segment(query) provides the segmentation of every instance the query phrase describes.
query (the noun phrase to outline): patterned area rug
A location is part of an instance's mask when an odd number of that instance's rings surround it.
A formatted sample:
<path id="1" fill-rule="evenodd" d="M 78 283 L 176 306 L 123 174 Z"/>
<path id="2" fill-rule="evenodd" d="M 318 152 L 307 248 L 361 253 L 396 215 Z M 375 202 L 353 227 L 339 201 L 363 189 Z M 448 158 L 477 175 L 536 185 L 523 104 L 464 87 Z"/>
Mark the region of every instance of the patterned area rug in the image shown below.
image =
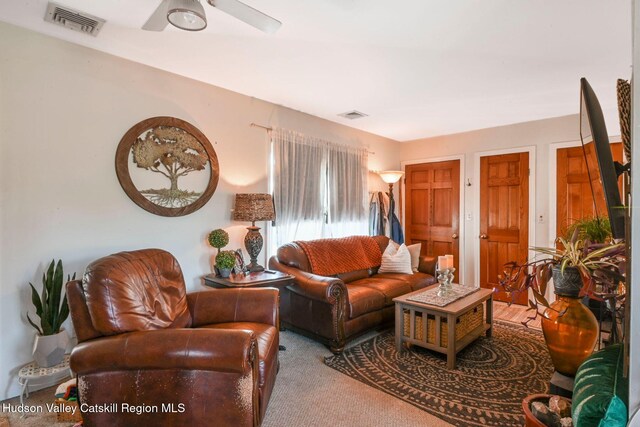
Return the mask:
<path id="1" fill-rule="evenodd" d="M 459 426 L 522 426 L 524 422 L 521 406 L 522 399 L 530 394 L 547 392 L 553 369 L 541 332 L 504 322 L 494 321 L 493 338 L 481 337 L 459 353 L 455 370 L 446 370 L 446 356 L 416 346 L 400 355 L 396 352 L 393 331 L 388 331 L 346 350 L 340 355 L 328 357 L 324 360 L 327 365 L 359 381 L 392 395 L 452 424 Z"/>

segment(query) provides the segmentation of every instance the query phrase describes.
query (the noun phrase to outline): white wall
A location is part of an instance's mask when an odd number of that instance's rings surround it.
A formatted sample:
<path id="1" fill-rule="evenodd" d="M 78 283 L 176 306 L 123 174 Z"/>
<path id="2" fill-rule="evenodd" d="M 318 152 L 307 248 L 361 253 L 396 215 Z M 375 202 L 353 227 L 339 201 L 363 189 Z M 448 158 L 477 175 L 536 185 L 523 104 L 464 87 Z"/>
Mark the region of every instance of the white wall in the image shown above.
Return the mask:
<path id="1" fill-rule="evenodd" d="M 531 194 L 533 210 L 529 212 L 531 222 L 530 226 L 529 245 L 547 246 L 555 239 L 555 226 L 550 220 L 552 214 L 555 218 L 555 204 L 550 204 L 550 192 L 555 183 L 555 173 L 550 166 L 555 154 L 550 148 L 580 142 L 578 113 L 577 114 L 550 119 L 529 122 L 413 141 L 401 144 L 400 158 L 403 164 L 419 161 L 460 155 L 464 160 L 464 170 L 460 170 L 465 182 L 470 178 L 472 186 L 462 186 L 464 202 L 464 212 L 460 213 L 465 232 L 461 236 L 461 248 L 464 252 L 464 275 L 463 279 L 466 284 L 477 284 L 479 238 L 478 208 L 479 204 L 479 156 L 507 150 L 531 151 L 535 156 L 530 156 L 533 188 Z M 578 95 L 580 85 L 576 84 L 576 111 L 579 110 Z M 619 134 L 619 127 L 608 131 Z M 471 215 L 471 220 L 467 220 L 467 215 Z"/>
<path id="2" fill-rule="evenodd" d="M 82 273 L 85 266 L 94 259 L 118 251 L 157 246 L 170 251 L 180 261 L 189 290 L 199 289 L 202 275 L 211 273 L 210 260 L 215 251 L 204 242 L 208 231 L 221 227 L 231 232 L 231 248 L 241 248 L 247 224 L 232 222 L 230 212 L 235 192 L 267 192 L 267 136 L 265 130 L 249 127 L 250 122 L 287 128 L 339 143 L 365 146 L 376 154 L 370 157 L 370 170 L 398 169 L 399 155 L 396 142 L 272 104 L 8 25 L 0 22 L 0 204 L 0 328 L 2 335 L 0 353 L 0 400 L 19 394 L 15 376 L 18 367 L 30 360 L 33 331 L 26 322 L 25 313 L 30 306 L 28 281 L 39 287 L 44 265 L 53 258 L 62 258 L 67 272 Z M 114 161 L 116 147 L 124 133 L 137 122 L 158 115 L 175 116 L 194 124 L 212 141 L 220 162 L 220 182 L 212 199 L 198 211 L 185 217 L 169 218 L 152 215 L 131 202 L 119 185 L 115 174 Z"/>
<path id="3" fill-rule="evenodd" d="M 632 136 L 632 165 L 636 166 L 632 170 L 632 200 L 636 202 L 632 204 L 631 217 L 631 231 L 632 235 L 631 242 L 631 256 L 636 257 L 640 246 L 640 213 L 636 210 L 640 199 L 640 175 L 639 171 L 640 163 L 640 0 L 633 0 L 633 61 L 632 124 L 631 128 Z M 629 426 L 640 427 L 640 333 L 636 332 L 634 334 L 628 333 L 630 343 L 629 402 L 630 409 L 629 414 L 631 421 Z M 640 262 L 631 263 L 631 293 L 630 324 L 640 328 Z"/>

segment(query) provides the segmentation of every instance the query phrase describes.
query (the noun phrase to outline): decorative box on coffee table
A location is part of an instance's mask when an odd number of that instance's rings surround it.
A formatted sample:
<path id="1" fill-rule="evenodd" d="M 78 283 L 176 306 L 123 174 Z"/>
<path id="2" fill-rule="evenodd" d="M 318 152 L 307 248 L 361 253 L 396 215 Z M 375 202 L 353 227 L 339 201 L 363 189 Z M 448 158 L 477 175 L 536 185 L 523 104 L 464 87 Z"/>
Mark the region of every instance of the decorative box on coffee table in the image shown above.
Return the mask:
<path id="1" fill-rule="evenodd" d="M 415 345 L 439 352 L 447 355 L 447 369 L 455 369 L 456 354 L 480 336 L 484 334 L 491 337 L 493 312 L 492 301 L 492 291 L 488 289 L 478 289 L 469 294 L 446 305 L 440 306 L 412 300 L 424 293 L 439 286 L 435 285 L 425 289 L 420 290 L 392 299 L 395 303 L 395 339 L 397 351 L 401 353 L 404 343 Z"/>

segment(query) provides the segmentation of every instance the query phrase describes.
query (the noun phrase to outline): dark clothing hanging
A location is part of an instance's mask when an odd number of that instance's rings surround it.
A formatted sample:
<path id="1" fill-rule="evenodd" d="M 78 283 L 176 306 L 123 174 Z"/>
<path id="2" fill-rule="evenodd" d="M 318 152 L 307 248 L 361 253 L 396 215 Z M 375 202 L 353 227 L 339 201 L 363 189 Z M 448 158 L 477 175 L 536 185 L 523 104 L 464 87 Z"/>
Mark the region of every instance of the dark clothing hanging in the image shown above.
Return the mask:
<path id="1" fill-rule="evenodd" d="M 395 213 L 395 202 L 390 200 L 385 192 L 374 192 L 370 199 L 369 235 L 385 235 L 400 244 L 404 243 L 404 237 L 402 228 L 398 218 Z"/>
<path id="2" fill-rule="evenodd" d="M 395 200 L 391 199 L 390 202 L 390 216 L 391 238 L 392 240 L 399 244 L 404 244 L 404 236 L 402 228 L 398 218 L 395 213 Z"/>

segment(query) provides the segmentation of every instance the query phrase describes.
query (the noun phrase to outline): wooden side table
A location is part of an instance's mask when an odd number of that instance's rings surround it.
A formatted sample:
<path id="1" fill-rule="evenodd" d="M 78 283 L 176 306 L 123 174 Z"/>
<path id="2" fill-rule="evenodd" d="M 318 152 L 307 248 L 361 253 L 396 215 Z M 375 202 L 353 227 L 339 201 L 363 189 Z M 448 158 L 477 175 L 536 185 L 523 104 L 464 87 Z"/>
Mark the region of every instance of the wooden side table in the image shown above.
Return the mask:
<path id="1" fill-rule="evenodd" d="M 265 271 L 232 275 L 228 278 L 222 278 L 212 274 L 204 276 L 205 285 L 215 288 L 241 288 L 264 287 L 274 287 L 281 291 L 287 286 L 291 285 L 294 281 L 294 277 L 277 271 L 267 272 L 271 270 L 265 270 Z"/>

